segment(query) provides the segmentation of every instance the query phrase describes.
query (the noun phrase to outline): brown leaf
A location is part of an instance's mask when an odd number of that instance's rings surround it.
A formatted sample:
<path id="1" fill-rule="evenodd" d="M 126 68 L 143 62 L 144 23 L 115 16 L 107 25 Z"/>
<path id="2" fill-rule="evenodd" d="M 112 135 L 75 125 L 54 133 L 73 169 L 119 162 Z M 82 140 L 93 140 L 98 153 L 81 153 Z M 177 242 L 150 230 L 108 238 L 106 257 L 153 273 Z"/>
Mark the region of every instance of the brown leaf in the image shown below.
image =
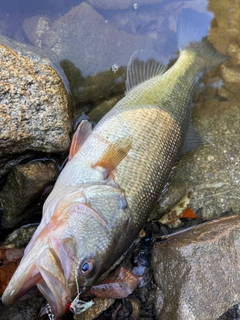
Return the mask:
<path id="1" fill-rule="evenodd" d="M 11 248 L 5 249 L 7 248 L 0 248 L 0 295 L 3 293 L 7 286 L 12 276 L 19 264 L 24 252 L 24 248 L 19 249 Z"/>

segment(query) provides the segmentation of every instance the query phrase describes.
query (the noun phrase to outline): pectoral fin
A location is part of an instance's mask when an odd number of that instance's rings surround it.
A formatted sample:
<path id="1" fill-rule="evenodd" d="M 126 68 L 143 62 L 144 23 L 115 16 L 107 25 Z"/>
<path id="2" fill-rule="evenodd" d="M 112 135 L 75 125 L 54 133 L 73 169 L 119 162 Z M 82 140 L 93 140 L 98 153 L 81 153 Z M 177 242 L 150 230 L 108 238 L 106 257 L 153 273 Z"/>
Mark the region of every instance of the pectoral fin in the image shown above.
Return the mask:
<path id="1" fill-rule="evenodd" d="M 68 161 L 70 161 L 78 151 L 84 142 L 91 133 L 92 131 L 92 124 L 87 120 L 82 120 L 74 134 L 71 145 L 69 155 Z"/>
<path id="2" fill-rule="evenodd" d="M 93 167 L 99 166 L 104 168 L 105 169 L 104 174 L 104 178 L 107 178 L 112 171 L 118 166 L 121 161 L 125 158 L 129 151 L 131 147 L 131 142 L 129 138 L 130 137 L 125 137 L 110 145 L 109 146 L 102 156 L 96 163 Z"/>

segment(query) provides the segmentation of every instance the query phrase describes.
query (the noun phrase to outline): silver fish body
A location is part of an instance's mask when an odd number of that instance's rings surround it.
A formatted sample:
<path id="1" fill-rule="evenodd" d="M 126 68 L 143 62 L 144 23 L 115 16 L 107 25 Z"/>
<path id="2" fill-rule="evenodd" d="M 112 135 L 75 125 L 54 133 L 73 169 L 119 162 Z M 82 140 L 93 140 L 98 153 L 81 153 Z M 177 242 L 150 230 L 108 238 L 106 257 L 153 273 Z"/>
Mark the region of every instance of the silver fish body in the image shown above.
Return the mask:
<path id="1" fill-rule="evenodd" d="M 58 178 L 53 190 L 44 204 L 42 221 L 26 249 L 21 263 L 9 284 L 2 298 L 3 303 L 12 303 L 35 283 L 51 305 L 55 314 L 62 315 L 67 305 L 77 294 L 76 278 L 81 292 L 87 291 L 112 264 L 126 251 L 146 222 L 153 207 L 163 188 L 182 149 L 188 133 L 195 134 L 190 124 L 191 111 L 190 107 L 198 79 L 207 70 L 226 60 L 226 57 L 219 53 L 206 41 L 192 41 L 183 37 L 184 27 L 189 27 L 188 16 L 194 14 L 200 19 L 211 21 L 209 18 L 189 9 L 180 18 L 180 56 L 174 66 L 164 73 L 166 68 L 165 63 L 157 61 L 154 54 L 141 51 L 132 56 L 128 69 L 127 94 L 97 125 L 92 131 L 89 124 L 84 120 L 75 134 L 70 152 L 70 159 Z M 140 79 L 140 73 L 144 74 L 144 79 Z"/>

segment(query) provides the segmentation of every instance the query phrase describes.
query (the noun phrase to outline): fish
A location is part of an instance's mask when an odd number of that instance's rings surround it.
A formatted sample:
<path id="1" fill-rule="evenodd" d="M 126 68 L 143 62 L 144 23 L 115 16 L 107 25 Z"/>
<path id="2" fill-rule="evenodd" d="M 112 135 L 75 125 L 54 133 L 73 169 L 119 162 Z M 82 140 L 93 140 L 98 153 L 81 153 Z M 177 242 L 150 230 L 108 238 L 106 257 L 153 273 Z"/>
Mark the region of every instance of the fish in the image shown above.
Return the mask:
<path id="1" fill-rule="evenodd" d="M 201 144 L 202 140 L 197 134 L 191 123 L 191 107 L 193 96 L 199 80 L 204 73 L 225 61 L 229 58 L 216 50 L 206 38 L 213 15 L 209 12 L 200 13 L 192 9 L 184 9 L 180 12 L 177 22 L 177 37 L 180 54 L 174 65 L 167 70 L 168 59 L 150 50 L 139 50 L 132 55 L 127 67 L 126 94 L 98 123 L 94 128 L 88 120 L 83 120 L 79 125 L 73 137 L 70 149 L 68 162 L 61 172 L 52 191 L 44 204 L 42 219 L 25 251 L 21 262 L 2 296 L 2 303 L 11 304 L 27 292 L 35 284 L 51 306 L 53 313 L 57 316 L 63 315 L 70 301 L 80 294 L 86 293 L 132 244 L 147 221 L 152 210 L 167 181 L 173 167 L 181 154 Z"/>

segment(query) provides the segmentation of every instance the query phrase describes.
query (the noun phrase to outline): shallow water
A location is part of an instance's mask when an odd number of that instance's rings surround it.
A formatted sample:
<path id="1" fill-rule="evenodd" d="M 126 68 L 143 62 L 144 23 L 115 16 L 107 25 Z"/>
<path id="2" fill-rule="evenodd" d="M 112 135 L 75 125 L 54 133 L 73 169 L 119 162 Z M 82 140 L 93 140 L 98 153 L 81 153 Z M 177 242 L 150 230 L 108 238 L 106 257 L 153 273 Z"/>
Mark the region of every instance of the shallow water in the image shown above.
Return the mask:
<path id="1" fill-rule="evenodd" d="M 225 0 L 221 2 L 200 0 L 194 1 L 158 0 L 120 1 L 115 2 L 90 0 L 86 2 L 73 0 L 69 1 L 32 1 L 28 0 L 20 1 L 11 0 L 7 2 L 3 1 L 0 7 L 0 34 L 20 42 L 26 43 L 39 49 L 39 53 L 43 50 L 53 51 L 57 56 L 69 80 L 74 103 L 78 108 L 78 115 L 83 111 L 88 111 L 100 102 L 123 93 L 125 88 L 126 66 L 133 52 L 140 49 L 152 49 L 170 60 L 177 58 L 178 52 L 176 34 L 176 19 L 182 8 L 192 8 L 202 12 L 209 10 L 215 13 L 209 38 L 222 53 L 239 55 L 237 45 L 236 36 L 238 24 L 237 20 L 236 1 Z M 209 86 L 216 88 L 223 84 L 216 70 Z M 233 43 L 229 48 L 230 36 L 233 35 Z M 202 91 L 206 84 L 206 78 L 200 87 Z"/>

